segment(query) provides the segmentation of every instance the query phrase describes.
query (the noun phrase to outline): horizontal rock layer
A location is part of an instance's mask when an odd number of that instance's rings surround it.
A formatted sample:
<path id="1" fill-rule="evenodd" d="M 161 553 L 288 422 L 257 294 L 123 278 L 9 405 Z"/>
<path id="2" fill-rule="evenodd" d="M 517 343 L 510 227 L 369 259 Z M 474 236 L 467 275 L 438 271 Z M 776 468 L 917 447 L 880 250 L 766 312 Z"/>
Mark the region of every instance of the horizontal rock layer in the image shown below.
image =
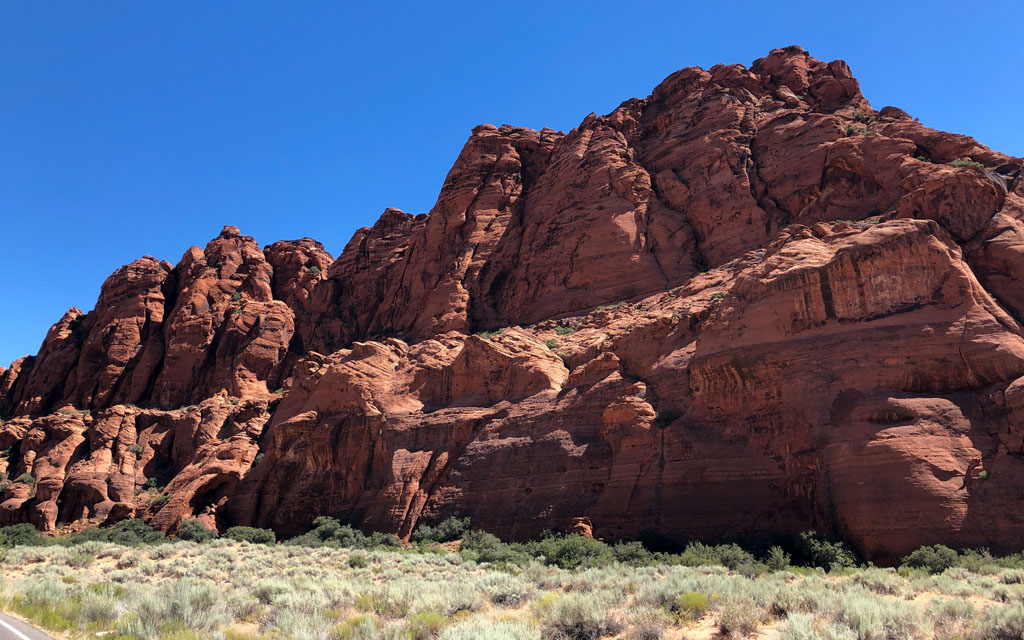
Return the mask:
<path id="1" fill-rule="evenodd" d="M 0 525 L 29 520 L 44 529 L 141 515 L 167 531 L 194 517 L 208 524 L 269 526 L 284 534 L 301 532 L 317 514 L 335 515 L 362 527 L 408 535 L 417 524 L 459 514 L 505 537 L 526 537 L 588 517 L 597 536 L 625 540 L 649 533 L 677 539 L 786 536 L 812 527 L 845 538 L 869 558 L 885 561 L 927 542 L 1018 551 L 1024 531 L 1024 340 L 1019 320 L 1024 312 L 1024 163 L 961 136 L 928 129 L 896 107 L 873 110 L 844 62 L 818 62 L 797 46 L 773 51 L 753 64 L 682 69 L 644 98 L 626 101 L 607 116 L 590 115 L 571 133 L 482 125 L 474 129 L 429 215 L 387 210 L 372 228 L 359 229 L 336 260 L 311 238 L 260 246 L 232 226 L 173 265 L 147 256 L 120 269 L 105 282 L 93 312 L 71 309 L 50 330 L 38 354 L 0 370 L 0 472 L 8 478 L 0 506 Z"/>

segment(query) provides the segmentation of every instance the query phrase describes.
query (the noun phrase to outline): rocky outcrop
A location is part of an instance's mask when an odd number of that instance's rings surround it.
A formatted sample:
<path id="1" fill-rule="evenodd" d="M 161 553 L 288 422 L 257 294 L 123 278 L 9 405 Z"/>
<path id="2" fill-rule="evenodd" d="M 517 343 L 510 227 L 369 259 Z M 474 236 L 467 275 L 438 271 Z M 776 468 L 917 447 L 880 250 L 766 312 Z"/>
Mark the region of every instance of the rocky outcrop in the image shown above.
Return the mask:
<path id="1" fill-rule="evenodd" d="M 8 479 L 0 509 L 0 524 L 28 520 L 49 531 L 76 520 L 110 521 L 136 514 L 172 531 L 184 519 L 272 527 L 284 535 L 303 531 L 315 515 L 333 515 L 366 528 L 408 535 L 418 523 L 456 515 L 508 537 L 527 537 L 549 528 L 582 530 L 609 541 L 652 534 L 680 540 L 783 536 L 813 528 L 846 538 L 868 557 L 882 562 L 930 542 L 1019 551 L 1024 514 L 1015 498 L 1024 479 L 1024 292 L 1024 162 L 982 147 L 970 138 L 928 129 L 894 106 L 874 111 L 843 61 L 825 63 L 792 46 L 752 64 L 682 69 L 644 98 L 628 100 L 607 116 L 589 115 L 570 133 L 483 124 L 474 129 L 429 215 L 387 210 L 372 228 L 358 230 L 336 260 L 310 238 L 260 247 L 230 226 L 204 248 L 192 247 L 175 267 L 146 256 L 110 276 L 93 311 L 70 310 L 50 331 L 39 353 L 0 371 L 0 470 Z"/>

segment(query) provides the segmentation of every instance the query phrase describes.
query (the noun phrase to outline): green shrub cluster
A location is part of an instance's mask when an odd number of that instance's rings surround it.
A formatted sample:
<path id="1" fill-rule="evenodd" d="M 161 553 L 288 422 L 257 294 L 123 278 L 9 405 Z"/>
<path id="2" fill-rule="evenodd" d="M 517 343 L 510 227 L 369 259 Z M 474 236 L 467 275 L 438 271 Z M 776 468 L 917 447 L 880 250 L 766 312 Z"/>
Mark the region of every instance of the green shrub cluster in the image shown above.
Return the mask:
<path id="1" fill-rule="evenodd" d="M 968 167 L 984 168 L 984 165 L 982 163 L 975 161 L 967 159 L 960 159 L 949 162 L 950 166 L 961 168 Z"/>
<path id="2" fill-rule="evenodd" d="M 223 538 L 247 542 L 253 544 L 275 545 L 277 540 L 275 532 L 269 529 L 257 528 L 245 526 L 234 526 L 227 529 L 223 534 Z"/>
<path id="3" fill-rule="evenodd" d="M 402 544 L 394 535 L 375 532 L 368 536 L 347 524 L 341 524 L 336 518 L 322 516 L 315 519 L 312 524 L 312 529 L 307 533 L 289 540 L 286 544 L 316 547 L 323 546 L 353 548 L 358 549 L 371 549 L 381 547 L 398 547 Z"/>
<path id="4" fill-rule="evenodd" d="M 155 530 L 140 519 L 126 519 L 110 527 L 95 527 L 63 537 L 55 538 L 41 535 L 33 525 L 25 523 L 0 528 L 0 547 L 27 546 L 71 546 L 90 541 L 110 542 L 128 546 L 135 546 L 166 541 L 165 533 Z"/>
<path id="5" fill-rule="evenodd" d="M 432 542 L 441 543 L 448 542 L 460 539 L 470 528 L 471 519 L 467 517 L 460 519 L 451 517 L 434 526 L 423 524 L 416 528 L 411 537 L 412 542 Z"/>
<path id="6" fill-rule="evenodd" d="M 181 524 L 178 529 L 177 534 L 178 539 L 200 543 L 209 542 L 217 537 L 217 533 L 209 529 L 196 520 L 190 520 Z"/>

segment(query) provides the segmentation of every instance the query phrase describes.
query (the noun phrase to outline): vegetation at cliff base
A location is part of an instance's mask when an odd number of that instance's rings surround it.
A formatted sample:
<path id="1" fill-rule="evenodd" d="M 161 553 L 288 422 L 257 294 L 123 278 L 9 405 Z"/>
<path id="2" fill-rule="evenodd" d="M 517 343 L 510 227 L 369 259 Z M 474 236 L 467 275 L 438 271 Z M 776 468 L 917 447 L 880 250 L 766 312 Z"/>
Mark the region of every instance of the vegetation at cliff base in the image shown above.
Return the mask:
<path id="1" fill-rule="evenodd" d="M 777 638 L 781 640 L 948 640 L 998 640 L 1023 637 L 1024 627 L 1024 554 L 996 558 L 982 550 L 959 551 L 940 545 L 924 547 L 907 556 L 898 568 L 865 567 L 846 546 L 809 531 L 795 540 L 790 551 L 773 545 L 760 554 L 733 543 L 712 545 L 692 541 L 677 552 L 653 551 L 639 542 L 606 543 L 582 536 L 551 532 L 534 541 L 512 544 L 472 527 L 468 519 L 452 519 L 420 526 L 406 545 L 390 534 L 366 534 L 333 518 L 321 517 L 302 535 L 278 544 L 272 530 L 233 526 L 219 535 L 196 521 L 185 522 L 171 539 L 136 519 L 59 538 L 44 537 L 27 524 L 0 528 L 0 608 L 64 637 L 131 639 L 416 639 L 459 640 L 499 638 L 530 640 L 562 639 Z"/>

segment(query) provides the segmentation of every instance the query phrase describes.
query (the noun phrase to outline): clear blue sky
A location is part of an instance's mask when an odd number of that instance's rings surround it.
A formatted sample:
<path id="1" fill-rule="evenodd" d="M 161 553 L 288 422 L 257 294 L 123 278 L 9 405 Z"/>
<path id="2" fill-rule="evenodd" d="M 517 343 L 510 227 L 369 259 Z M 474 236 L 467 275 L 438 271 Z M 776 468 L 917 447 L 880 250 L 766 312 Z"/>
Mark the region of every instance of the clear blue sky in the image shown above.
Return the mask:
<path id="1" fill-rule="evenodd" d="M 190 244 L 204 245 L 225 224 L 235 224 L 262 243 L 307 236 L 318 238 L 336 256 L 358 226 L 370 225 L 386 206 L 426 212 L 471 128 L 481 121 L 570 130 L 589 112 L 606 113 L 627 97 L 646 96 L 661 79 L 682 66 L 751 62 L 775 47 L 799 43 L 820 59 L 847 59 L 873 106 L 899 105 L 929 126 L 966 133 L 1001 151 L 1024 157 L 1021 8 L 1020 2 L 767 2 L 699 3 L 679 2 L 354 3 L 337 1 L 177 0 L 171 2 L 51 0 L 3 3 L 0 26 L 0 363 L 36 351 L 48 327 L 71 305 L 90 310 L 106 275 L 144 253 L 176 262 Z"/>

